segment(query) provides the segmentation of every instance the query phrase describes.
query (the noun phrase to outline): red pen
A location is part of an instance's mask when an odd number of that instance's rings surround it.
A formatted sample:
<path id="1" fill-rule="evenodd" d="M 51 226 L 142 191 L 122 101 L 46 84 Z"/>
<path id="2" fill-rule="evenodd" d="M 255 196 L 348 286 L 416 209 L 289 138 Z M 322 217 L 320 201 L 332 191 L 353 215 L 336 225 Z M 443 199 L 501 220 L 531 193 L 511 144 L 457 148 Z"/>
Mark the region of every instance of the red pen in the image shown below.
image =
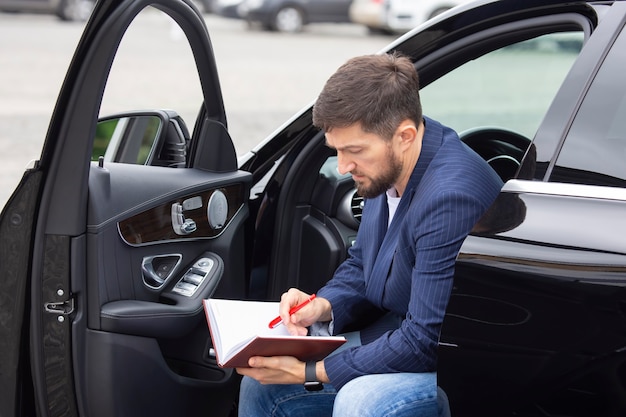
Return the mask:
<path id="1" fill-rule="evenodd" d="M 289 310 L 289 315 L 293 315 L 294 314 L 313 300 L 316 296 L 317 295 L 313 294 L 310 297 L 301 303 L 293 307 Z M 269 328 L 274 328 L 283 322 L 280 316 L 278 316 L 269 323 Z"/>

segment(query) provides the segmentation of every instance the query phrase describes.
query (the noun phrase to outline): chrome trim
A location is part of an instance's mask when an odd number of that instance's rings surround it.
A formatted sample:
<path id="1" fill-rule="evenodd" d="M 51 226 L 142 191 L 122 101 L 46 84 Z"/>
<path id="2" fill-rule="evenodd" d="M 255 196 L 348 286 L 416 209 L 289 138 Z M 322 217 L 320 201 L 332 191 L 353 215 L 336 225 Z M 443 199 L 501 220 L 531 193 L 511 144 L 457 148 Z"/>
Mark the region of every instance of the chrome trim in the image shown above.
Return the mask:
<path id="1" fill-rule="evenodd" d="M 173 275 L 178 268 L 182 260 L 182 254 L 163 254 L 161 255 L 147 256 L 142 259 L 142 278 L 144 285 L 151 289 L 156 290 L 162 288 Z M 178 259 L 175 264 L 169 272 L 164 278 L 159 277 L 152 264 L 154 260 L 161 258 L 176 258 Z M 148 282 L 147 279 L 150 279 L 154 284 Z"/>
<path id="2" fill-rule="evenodd" d="M 540 194 L 599 199 L 622 201 L 626 201 L 626 189 L 613 187 L 552 182 L 533 181 L 512 179 L 506 182 L 502 189 L 503 192 Z"/>

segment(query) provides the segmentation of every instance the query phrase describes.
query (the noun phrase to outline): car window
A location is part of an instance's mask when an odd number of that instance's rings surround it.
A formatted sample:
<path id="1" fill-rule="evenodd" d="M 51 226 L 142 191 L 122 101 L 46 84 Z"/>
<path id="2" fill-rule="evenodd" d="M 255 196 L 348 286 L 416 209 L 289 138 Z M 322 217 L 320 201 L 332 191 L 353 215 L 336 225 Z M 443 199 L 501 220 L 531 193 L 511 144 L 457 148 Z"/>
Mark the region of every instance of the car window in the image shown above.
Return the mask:
<path id="1" fill-rule="evenodd" d="M 192 51 L 182 29 L 167 14 L 149 6 L 138 15 L 126 32 L 114 59 L 104 93 L 92 156 L 94 161 L 101 157 L 118 162 L 157 165 L 166 164 L 148 157 L 157 150 L 153 148 L 159 134 L 168 135 L 181 129 L 181 139 L 172 139 L 173 142 L 184 142 L 193 126 L 202 102 L 202 91 Z M 161 115 L 145 114 L 146 109 L 168 110 Z M 140 91 L 150 91 L 150 94 L 141 94 Z M 132 113 L 133 117 L 111 116 L 120 115 L 128 116 Z"/>
<path id="2" fill-rule="evenodd" d="M 581 49 L 584 36 L 582 32 L 553 33 L 544 35 L 492 51 L 466 63 L 426 86 L 421 92 L 424 114 L 436 119 L 453 128 L 460 133 L 469 129 L 484 126 L 498 127 L 513 131 L 529 138 L 533 138 L 553 98 Z"/>
<path id="3" fill-rule="evenodd" d="M 570 129 L 550 177 L 550 181 L 584 184 L 626 187 L 626 83 L 615 82 L 623 79 L 624 64 L 626 60 L 626 32 L 623 31 L 612 48 L 594 80 L 589 91 L 584 100 Z"/>

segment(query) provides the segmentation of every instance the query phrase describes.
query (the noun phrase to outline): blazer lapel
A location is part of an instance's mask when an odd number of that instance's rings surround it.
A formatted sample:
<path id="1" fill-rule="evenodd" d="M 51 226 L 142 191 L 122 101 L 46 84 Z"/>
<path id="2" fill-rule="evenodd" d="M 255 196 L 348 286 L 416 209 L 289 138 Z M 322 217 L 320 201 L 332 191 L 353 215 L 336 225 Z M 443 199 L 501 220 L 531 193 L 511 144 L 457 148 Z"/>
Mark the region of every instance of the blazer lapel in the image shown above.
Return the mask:
<path id="1" fill-rule="evenodd" d="M 382 307 L 382 299 L 385 285 L 391 269 L 394 255 L 396 251 L 398 238 L 402 227 L 403 220 L 412 200 L 414 190 L 410 189 L 401 200 L 389 228 L 384 235 L 369 277 L 366 290 L 367 298 L 372 301 L 375 301 L 378 307 Z M 382 199 L 384 205 L 387 206 L 386 193 Z M 378 222 L 386 226 L 387 222 Z"/>

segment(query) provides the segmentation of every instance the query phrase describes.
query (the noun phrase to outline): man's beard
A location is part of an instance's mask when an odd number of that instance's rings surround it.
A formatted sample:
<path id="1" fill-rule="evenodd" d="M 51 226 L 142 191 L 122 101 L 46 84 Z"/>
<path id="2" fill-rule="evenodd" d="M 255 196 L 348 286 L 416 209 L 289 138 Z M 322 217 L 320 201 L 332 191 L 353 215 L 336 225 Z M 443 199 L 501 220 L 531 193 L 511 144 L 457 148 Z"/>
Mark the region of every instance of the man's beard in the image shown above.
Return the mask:
<path id="1" fill-rule="evenodd" d="M 402 170 L 402 164 L 393 154 L 390 149 L 388 149 L 386 167 L 388 168 L 375 178 L 369 178 L 371 183 L 367 186 L 361 182 L 354 182 L 359 195 L 365 198 L 373 198 L 382 194 L 392 187 L 399 177 Z M 354 174 L 358 175 L 358 172 Z"/>

